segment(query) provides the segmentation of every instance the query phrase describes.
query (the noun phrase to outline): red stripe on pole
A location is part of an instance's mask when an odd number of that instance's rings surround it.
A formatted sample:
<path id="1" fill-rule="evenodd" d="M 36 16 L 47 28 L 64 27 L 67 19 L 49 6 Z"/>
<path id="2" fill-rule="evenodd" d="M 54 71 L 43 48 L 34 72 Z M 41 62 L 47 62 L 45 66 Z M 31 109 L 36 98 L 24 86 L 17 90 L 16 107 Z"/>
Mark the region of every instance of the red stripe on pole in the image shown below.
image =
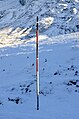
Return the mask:
<path id="1" fill-rule="evenodd" d="M 38 58 L 38 29 L 36 32 L 36 58 Z"/>

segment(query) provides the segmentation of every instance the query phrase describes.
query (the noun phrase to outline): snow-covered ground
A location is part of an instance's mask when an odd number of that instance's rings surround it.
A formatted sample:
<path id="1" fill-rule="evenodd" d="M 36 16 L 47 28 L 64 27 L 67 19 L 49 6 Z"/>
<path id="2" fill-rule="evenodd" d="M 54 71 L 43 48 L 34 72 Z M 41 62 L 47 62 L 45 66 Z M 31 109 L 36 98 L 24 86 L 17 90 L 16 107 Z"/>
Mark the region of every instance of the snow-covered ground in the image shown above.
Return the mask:
<path id="1" fill-rule="evenodd" d="M 35 1 L 29 0 L 23 7 L 19 2 L 19 0 L 15 1 L 16 0 L 0 0 L 0 119 L 57 119 L 78 119 L 79 117 L 79 60 L 79 27 L 78 23 L 79 15 L 79 5 L 78 7 L 79 1 L 77 0 L 71 0 L 73 1 L 67 0 L 46 0 L 48 1 L 42 0 Z M 40 82 L 40 110 L 36 110 L 36 75 L 35 68 L 36 70 L 35 59 L 36 55 L 35 48 L 35 24 L 37 15 L 39 15 L 39 60 Z"/>
<path id="2" fill-rule="evenodd" d="M 75 34 L 70 34 L 68 38 L 66 34 L 66 36 L 62 36 L 66 38 L 64 40 L 61 35 L 57 37 L 60 39 L 58 41 L 57 38 L 48 38 L 39 42 L 39 53 L 40 61 L 39 59 L 40 67 L 40 109 L 38 112 L 36 109 L 36 96 L 35 67 L 35 43 L 34 41 L 26 43 L 22 45 L 22 44 L 16 47 L 5 47 L 0 49 L 0 119 L 9 119 L 7 118 L 14 119 L 52 119 L 78 119 L 79 115 L 79 102 L 78 104 L 79 96 L 79 57 L 78 59 L 79 53 L 79 49 L 78 42 L 79 42 L 78 38 L 76 38 Z M 73 37 L 75 36 L 75 39 L 71 38 Z"/>

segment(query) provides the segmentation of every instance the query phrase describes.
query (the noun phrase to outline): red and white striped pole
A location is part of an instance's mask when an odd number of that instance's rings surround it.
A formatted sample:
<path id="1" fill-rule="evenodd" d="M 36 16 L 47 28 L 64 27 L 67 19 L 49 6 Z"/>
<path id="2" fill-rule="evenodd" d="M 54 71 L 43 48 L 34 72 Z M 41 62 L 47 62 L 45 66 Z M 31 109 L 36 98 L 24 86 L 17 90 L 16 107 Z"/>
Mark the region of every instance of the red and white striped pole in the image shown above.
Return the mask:
<path id="1" fill-rule="evenodd" d="M 39 63 L 38 50 L 38 17 L 37 15 L 36 28 L 36 88 L 37 100 L 37 110 L 39 110 Z"/>

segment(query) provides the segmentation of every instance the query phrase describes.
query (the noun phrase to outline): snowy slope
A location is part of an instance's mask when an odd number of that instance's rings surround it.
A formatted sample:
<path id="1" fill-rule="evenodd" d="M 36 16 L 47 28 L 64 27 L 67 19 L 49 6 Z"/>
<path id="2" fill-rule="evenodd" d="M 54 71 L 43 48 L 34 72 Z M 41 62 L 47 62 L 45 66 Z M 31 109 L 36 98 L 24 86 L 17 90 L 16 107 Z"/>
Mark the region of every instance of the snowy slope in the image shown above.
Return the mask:
<path id="1" fill-rule="evenodd" d="M 32 26 L 32 32 L 34 31 L 35 27 L 35 20 L 37 15 L 39 16 L 40 22 L 40 31 L 43 32 L 44 32 L 50 29 L 50 31 L 49 35 L 55 35 L 59 34 L 68 33 L 72 32 L 79 31 L 79 1 L 73 0 L 72 1 L 68 0 L 42 0 L 44 1 L 40 0 L 36 1 L 37 0 L 26 0 L 26 3 L 23 7 L 20 3 L 19 0 L 1 0 L 0 3 L 0 28 L 8 27 L 12 27 L 13 29 L 18 27 L 27 28 L 31 28 Z M 55 27 L 55 31 L 54 29 Z"/>
<path id="2" fill-rule="evenodd" d="M 0 0 L 0 119 L 9 119 L 7 118 L 14 119 L 78 119 L 79 117 L 79 60 L 79 34 L 78 30 L 79 30 L 78 26 L 79 6 L 79 0 L 71 0 L 73 1 L 67 0 L 41 0 L 35 1 L 37 0 L 31 1 L 33 0 L 26 1 L 26 3 L 23 7 L 18 1 L 12 0 Z M 35 68 L 36 70 L 35 61 L 35 24 L 37 15 L 39 15 L 39 54 L 40 86 L 40 109 L 38 112 L 36 109 L 36 83 Z"/>
<path id="3" fill-rule="evenodd" d="M 12 44 L 17 45 L 21 44 L 21 43 L 25 42 L 31 38 L 35 37 L 36 18 L 37 14 L 39 17 L 39 30 L 41 35 L 51 36 L 55 36 L 61 34 L 67 34 L 77 32 L 79 31 L 79 1 L 73 0 L 72 1 L 66 0 L 52 0 L 54 1 L 48 0 L 37 0 L 39 1 L 33 0 L 26 0 L 26 3 L 25 5 L 21 5 L 19 1 L 20 0 L 1 0 L 0 3 L 0 40 L 0 47 L 4 47 L 6 44 L 7 42 L 7 46 L 11 46 Z"/>
<path id="4" fill-rule="evenodd" d="M 39 59 L 40 65 L 40 109 L 38 112 L 36 109 L 36 96 L 35 67 L 35 43 L 34 41 L 26 43 L 25 45 L 19 45 L 19 47 L 15 47 L 11 48 L 9 47 L 5 47 L 0 49 L 0 101 L 0 119 L 8 119 L 8 117 L 11 119 L 38 119 L 64 119 L 78 119 L 79 115 L 78 111 L 79 109 L 79 102 L 78 104 L 79 96 L 79 57 L 78 59 L 79 53 L 79 42 L 78 38 L 72 39 L 74 38 L 71 37 L 75 35 L 71 34 L 68 36 L 58 36 L 59 41 L 58 39 L 57 41 L 57 37 L 52 38 L 48 38 L 45 40 L 41 40 L 39 46 L 39 51 L 40 61 Z"/>

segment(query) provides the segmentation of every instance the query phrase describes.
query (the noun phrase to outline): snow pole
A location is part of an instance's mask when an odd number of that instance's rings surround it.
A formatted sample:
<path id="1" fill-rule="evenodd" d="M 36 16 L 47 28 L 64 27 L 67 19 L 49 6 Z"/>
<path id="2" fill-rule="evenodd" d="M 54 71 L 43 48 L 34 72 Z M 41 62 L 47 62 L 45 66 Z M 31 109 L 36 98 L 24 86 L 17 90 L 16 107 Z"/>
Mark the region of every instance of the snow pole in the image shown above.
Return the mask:
<path id="1" fill-rule="evenodd" d="M 37 110 L 39 110 L 39 63 L 38 50 L 38 17 L 37 15 L 36 24 L 36 88 L 37 100 Z"/>

